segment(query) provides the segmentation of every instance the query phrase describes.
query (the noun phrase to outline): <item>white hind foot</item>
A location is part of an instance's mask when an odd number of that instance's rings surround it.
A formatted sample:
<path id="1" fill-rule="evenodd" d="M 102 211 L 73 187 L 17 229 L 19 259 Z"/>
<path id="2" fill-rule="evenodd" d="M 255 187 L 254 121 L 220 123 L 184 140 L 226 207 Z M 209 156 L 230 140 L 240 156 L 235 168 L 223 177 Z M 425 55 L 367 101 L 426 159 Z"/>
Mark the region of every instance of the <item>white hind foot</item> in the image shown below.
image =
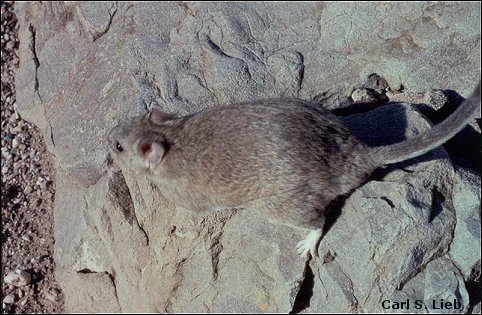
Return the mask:
<path id="1" fill-rule="evenodd" d="M 303 257 L 308 257 L 310 254 L 312 258 L 317 257 L 318 257 L 318 244 L 321 238 L 322 234 L 322 229 L 315 229 L 317 230 L 312 230 L 307 236 L 306 238 L 298 243 L 296 247 L 299 254 Z"/>

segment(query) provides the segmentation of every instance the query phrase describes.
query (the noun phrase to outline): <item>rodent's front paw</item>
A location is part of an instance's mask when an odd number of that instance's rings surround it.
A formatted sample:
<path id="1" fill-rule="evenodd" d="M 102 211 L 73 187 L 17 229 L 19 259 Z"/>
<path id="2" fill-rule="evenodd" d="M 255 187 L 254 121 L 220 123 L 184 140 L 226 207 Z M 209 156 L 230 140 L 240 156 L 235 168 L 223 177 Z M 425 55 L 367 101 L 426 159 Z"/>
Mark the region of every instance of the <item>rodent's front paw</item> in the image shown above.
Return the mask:
<path id="1" fill-rule="evenodd" d="M 311 248 L 306 240 L 303 240 L 299 242 L 296 247 L 297 249 L 298 254 L 302 257 L 309 257 L 309 255 L 313 256 L 314 253 L 312 252 L 316 251 L 316 249 L 314 250 Z"/>
<path id="2" fill-rule="evenodd" d="M 296 247 L 297 248 L 297 252 L 303 257 L 308 257 L 310 254 L 312 258 L 316 257 L 320 257 L 318 255 L 318 245 L 322 235 L 322 230 L 320 229 L 316 229 L 318 230 L 313 230 L 308 234 L 306 238 L 298 243 Z"/>

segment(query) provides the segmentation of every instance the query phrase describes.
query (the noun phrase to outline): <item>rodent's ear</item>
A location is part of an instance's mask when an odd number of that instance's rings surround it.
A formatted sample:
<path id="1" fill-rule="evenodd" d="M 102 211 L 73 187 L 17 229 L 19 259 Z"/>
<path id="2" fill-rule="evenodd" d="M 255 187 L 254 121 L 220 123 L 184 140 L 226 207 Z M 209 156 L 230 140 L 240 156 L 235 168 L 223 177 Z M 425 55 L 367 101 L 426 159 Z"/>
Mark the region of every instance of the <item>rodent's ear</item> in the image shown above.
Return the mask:
<path id="1" fill-rule="evenodd" d="M 146 141 L 141 141 L 138 146 L 138 154 L 145 160 L 147 160 L 152 163 L 157 164 L 161 161 L 163 156 L 164 156 L 165 150 L 162 144 L 155 142 L 144 140 Z"/>
<path id="2" fill-rule="evenodd" d="M 164 112 L 159 109 L 155 107 L 153 107 L 149 113 L 148 116 L 148 120 L 153 123 L 156 124 L 160 124 L 167 120 L 173 119 L 176 118 L 176 115 L 174 114 Z"/>

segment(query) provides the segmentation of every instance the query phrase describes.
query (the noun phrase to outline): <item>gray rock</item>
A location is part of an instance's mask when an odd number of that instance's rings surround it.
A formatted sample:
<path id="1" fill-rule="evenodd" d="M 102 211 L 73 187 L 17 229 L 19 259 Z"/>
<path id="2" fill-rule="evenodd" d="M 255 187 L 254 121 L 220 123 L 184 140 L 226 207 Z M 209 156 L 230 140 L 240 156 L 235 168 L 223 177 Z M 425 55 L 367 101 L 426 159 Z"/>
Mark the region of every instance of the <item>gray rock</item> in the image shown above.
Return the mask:
<path id="1" fill-rule="evenodd" d="M 465 286 L 463 276 L 450 260 L 445 258 L 440 258 L 429 263 L 426 270 L 426 285 L 424 295 L 426 305 L 430 313 L 456 314 L 467 313 L 469 302 L 469 296 Z"/>
<path id="2" fill-rule="evenodd" d="M 293 309 L 304 312 L 426 312 L 414 308 L 415 301 L 426 302 L 433 298 L 456 298 L 467 312 L 470 307 L 462 278 L 471 276 L 470 267 L 480 263 L 480 214 L 479 174 L 472 178 L 454 167 L 442 147 L 416 159 L 388 167 L 382 178 L 376 177 L 352 193 L 339 208 L 320 245 L 321 259 L 306 264 L 293 249 L 305 232 L 288 227 L 274 225 L 250 210 L 236 209 L 198 215 L 170 204 L 153 184 L 128 172 L 120 172 L 109 164 L 105 136 L 116 123 L 158 105 L 167 111 L 185 114 L 231 102 L 283 96 L 326 101 L 323 106 L 333 109 L 346 102 L 355 87 L 360 87 L 374 72 L 384 79 L 382 84 L 420 94 L 434 88 L 451 89 L 467 97 L 479 79 L 480 41 L 480 3 L 322 3 L 222 3 L 196 2 L 166 3 L 27 2 L 15 4 L 20 23 L 20 67 L 16 73 L 17 107 L 22 116 L 38 125 L 56 161 L 55 242 L 56 276 L 64 291 L 67 312 L 289 312 Z M 426 130 L 430 125 L 419 112 L 403 104 L 391 104 L 375 110 L 345 118 L 356 134 L 370 145 L 395 143 Z M 412 309 L 383 309 L 382 300 L 392 302 L 412 300 Z M 448 284 L 441 279 L 445 272 L 450 274 Z"/>
<path id="3" fill-rule="evenodd" d="M 345 202 L 341 214 L 321 242 L 320 253 L 322 257 L 328 253 L 335 258 L 326 264 L 318 260 L 310 263 L 315 272 L 314 291 L 327 293 L 313 296 L 307 312 L 314 312 L 330 305 L 329 312 L 361 312 L 367 310 L 374 312 L 384 312 L 382 301 L 398 302 L 410 299 L 413 306 L 409 309 L 396 309 L 396 311 L 417 312 L 414 304 L 416 300 L 424 301 L 424 281 L 420 284 L 410 283 L 420 281 L 417 275 L 430 261 L 446 252 L 451 240 L 450 230 L 455 223 L 454 209 L 440 197 L 447 195 L 451 190 L 454 173 L 447 154 L 440 148 L 414 160 L 404 162 L 399 165 L 400 170 L 394 170 L 386 175 L 382 181 L 373 180 L 356 190 Z M 404 105 L 395 104 L 385 106 L 365 114 L 353 115 L 347 118 L 347 122 L 355 133 L 369 144 L 376 145 L 397 141 L 428 129 L 429 125 L 419 113 Z M 404 131 L 395 121 L 405 121 L 409 124 Z M 385 138 L 380 135 L 381 129 L 386 133 Z"/>
<path id="4" fill-rule="evenodd" d="M 66 299 L 66 309 L 74 309 L 84 313 L 90 313 L 103 312 L 116 313 L 120 312 L 118 297 L 116 295 L 116 289 L 115 284 L 110 276 L 104 273 L 73 273 L 70 280 L 74 281 L 78 287 L 75 293 L 75 297 L 71 296 Z M 68 293 L 72 294 L 72 290 Z M 68 284 L 63 284 L 69 287 Z M 134 296 L 132 300 L 136 299 Z M 135 292 L 131 292 L 132 295 Z M 136 296 L 141 294 L 135 294 Z"/>
<path id="5" fill-rule="evenodd" d="M 3 302 L 5 304 L 11 304 L 15 303 L 17 299 L 15 295 L 16 294 L 8 294 L 8 295 L 4 297 Z"/>
<path id="6" fill-rule="evenodd" d="M 5 283 L 16 286 L 17 287 L 22 287 L 30 284 L 31 280 L 31 274 L 26 271 L 18 269 L 14 271 L 10 272 L 5 276 L 4 281 Z"/>
<path id="7" fill-rule="evenodd" d="M 454 237 L 450 249 L 449 255 L 462 273 L 465 278 L 469 277 L 478 263 L 480 266 L 481 230 L 481 219 L 480 214 L 481 196 L 481 192 L 479 188 L 481 184 L 481 179 L 480 174 L 475 174 L 466 170 L 459 168 L 456 173 L 453 198 L 453 204 L 456 211 L 457 221 L 454 232 Z"/>

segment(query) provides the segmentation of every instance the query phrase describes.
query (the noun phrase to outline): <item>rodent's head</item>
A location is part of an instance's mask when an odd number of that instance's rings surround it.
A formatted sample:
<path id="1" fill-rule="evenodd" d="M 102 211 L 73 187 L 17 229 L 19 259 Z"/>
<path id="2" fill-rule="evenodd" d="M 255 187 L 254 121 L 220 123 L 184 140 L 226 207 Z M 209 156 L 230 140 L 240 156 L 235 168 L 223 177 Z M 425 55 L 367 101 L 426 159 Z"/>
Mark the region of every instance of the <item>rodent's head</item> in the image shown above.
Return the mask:
<path id="1" fill-rule="evenodd" d="M 153 108 L 150 112 L 143 116 L 135 118 L 129 122 L 115 126 L 108 134 L 108 142 L 115 161 L 119 163 L 122 168 L 128 168 L 138 174 L 151 170 L 159 164 L 169 149 L 169 141 L 167 140 L 160 127 L 165 122 L 176 118 L 175 115 L 163 112 L 157 109 Z"/>

